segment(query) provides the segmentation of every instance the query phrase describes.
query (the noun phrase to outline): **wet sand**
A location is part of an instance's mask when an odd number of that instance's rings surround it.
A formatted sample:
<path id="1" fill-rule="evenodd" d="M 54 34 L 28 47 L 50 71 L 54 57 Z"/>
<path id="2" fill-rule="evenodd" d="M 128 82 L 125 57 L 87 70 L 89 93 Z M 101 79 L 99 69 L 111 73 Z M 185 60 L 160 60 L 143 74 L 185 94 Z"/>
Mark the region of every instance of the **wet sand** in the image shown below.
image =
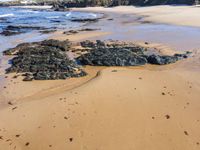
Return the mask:
<path id="1" fill-rule="evenodd" d="M 167 150 L 171 149 L 182 150 L 198 150 L 200 147 L 200 83 L 200 74 L 199 70 L 200 60 L 199 50 L 193 50 L 193 55 L 192 57 L 174 64 L 163 66 L 147 65 L 140 67 L 87 67 L 85 68 L 89 75 L 83 78 L 54 81 L 44 81 L 22 82 L 20 77 L 13 79 L 13 73 L 4 78 L 5 87 L 1 87 L 1 95 L 5 99 L 1 99 L 0 120 L 0 149 L 7 150 L 15 149 L 18 150 L 46 150 L 50 149 L 57 150 L 63 150 L 67 149 L 78 150 L 107 150 L 137 149 L 144 150 Z M 60 31 L 49 37 L 63 40 L 68 38 L 75 42 L 86 39 L 105 39 L 112 35 L 112 38 L 116 34 L 104 29 L 108 26 L 112 26 L 112 21 L 105 19 L 88 26 L 93 27 L 102 27 L 101 31 L 88 32 L 67 36 L 63 36 Z M 166 40 L 167 45 L 155 41 L 146 45 L 149 47 L 155 47 L 160 52 L 164 54 L 172 54 L 181 49 L 182 45 L 177 49 Z M 125 22 L 127 28 L 141 22 L 135 22 L 135 17 L 131 24 L 129 13 L 125 12 L 128 16 L 129 20 L 128 24 Z M 121 18 L 121 13 L 120 16 L 111 14 L 114 20 Z M 120 28 L 125 24 L 120 22 L 114 25 Z M 144 45 L 145 41 L 139 40 L 136 43 Z M 121 32 L 122 38 L 127 32 Z M 130 38 L 125 40 L 133 41 L 135 39 Z M 192 49 L 192 45 L 189 41 L 190 45 Z"/>

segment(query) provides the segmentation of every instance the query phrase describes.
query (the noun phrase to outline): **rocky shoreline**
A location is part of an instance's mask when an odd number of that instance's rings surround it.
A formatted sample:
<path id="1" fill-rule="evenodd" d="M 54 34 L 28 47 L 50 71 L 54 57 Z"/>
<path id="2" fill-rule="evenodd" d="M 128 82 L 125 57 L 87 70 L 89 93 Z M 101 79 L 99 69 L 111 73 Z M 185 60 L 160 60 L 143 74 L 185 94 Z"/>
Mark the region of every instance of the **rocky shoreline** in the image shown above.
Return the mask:
<path id="1" fill-rule="evenodd" d="M 75 52 L 80 50 L 72 48 L 72 44 L 69 40 L 64 41 L 52 40 L 45 40 L 45 41 L 30 43 L 26 43 L 20 44 L 14 48 L 4 51 L 3 55 L 11 55 L 15 56 L 11 61 L 11 67 L 6 70 L 6 73 L 20 73 L 20 75 L 25 76 L 24 81 L 41 80 L 50 80 L 65 79 L 73 77 L 82 77 L 88 74 L 83 70 L 81 66 L 87 65 L 96 66 L 139 66 L 147 64 L 164 65 L 170 64 L 182 59 L 187 58 L 190 54 L 190 52 L 186 52 L 185 54 L 176 54 L 172 56 L 164 55 L 160 55 L 153 53 L 149 52 L 150 49 L 140 46 L 135 45 L 134 43 L 119 41 L 103 41 L 97 40 L 96 42 L 90 41 L 86 41 L 80 42 L 81 48 L 82 53 L 76 54 L 77 57 L 71 58 L 68 56 L 68 52 Z"/>
<path id="2" fill-rule="evenodd" d="M 66 51 L 68 51 L 70 47 L 70 42 L 66 40 L 67 41 L 48 40 L 46 40 L 41 42 L 27 43 L 23 43 L 12 49 L 10 49 L 4 52 L 4 55 L 17 55 L 10 62 L 12 63 L 11 67 L 6 70 L 6 73 L 11 73 L 15 72 L 18 73 L 22 73 L 22 76 L 25 76 L 24 81 L 41 80 L 49 80 L 64 79 L 72 77 L 78 77 L 85 76 L 86 74 L 76 63 L 75 61 L 70 59 L 66 53 Z"/>
<path id="3" fill-rule="evenodd" d="M 74 8 L 74 7 L 78 8 L 82 7 L 86 7 L 91 6 L 89 7 L 99 6 L 110 7 L 114 6 L 127 5 L 143 6 L 162 5 L 172 5 L 176 4 L 183 5 L 193 5 L 197 3 L 197 1 L 193 0 L 181 0 L 183 1 L 177 0 L 139 0 L 135 1 L 131 0 L 105 0 L 89 1 L 85 1 L 81 0 L 79 1 L 73 0 L 69 0 L 71 1 L 36 1 L 28 2 L 27 4 L 23 3 L 20 1 L 16 1 L 0 2 L 0 7 L 17 6 L 28 6 L 26 5 L 33 6 L 37 6 L 42 5 L 40 6 L 47 5 L 51 5 L 53 10 L 58 11 L 68 11 L 69 8 Z"/>

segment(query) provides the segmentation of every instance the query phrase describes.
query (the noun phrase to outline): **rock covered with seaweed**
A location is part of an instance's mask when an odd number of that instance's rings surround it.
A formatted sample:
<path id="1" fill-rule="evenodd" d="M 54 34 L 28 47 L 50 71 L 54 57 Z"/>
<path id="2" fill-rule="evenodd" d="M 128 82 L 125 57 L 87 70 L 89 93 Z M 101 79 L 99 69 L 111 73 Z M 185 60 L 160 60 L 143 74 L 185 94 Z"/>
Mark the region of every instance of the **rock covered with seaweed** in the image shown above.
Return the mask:
<path id="1" fill-rule="evenodd" d="M 78 49 L 74 50 L 71 42 L 67 40 L 63 41 L 53 40 L 47 40 L 39 42 L 27 43 L 20 44 L 14 48 L 4 51 L 4 55 L 13 55 L 17 56 L 11 60 L 11 67 L 6 70 L 7 73 L 18 72 L 16 73 L 21 73 L 25 76 L 24 81 L 39 80 L 48 80 L 65 79 L 73 77 L 81 77 L 87 74 L 81 67 L 85 65 L 100 66 L 139 66 L 144 65 L 148 63 L 150 64 L 163 65 L 170 64 L 182 59 L 187 58 L 190 53 L 180 54 L 176 54 L 172 56 L 151 53 L 149 49 L 145 47 L 136 45 L 136 44 L 130 42 L 116 41 L 102 41 L 98 40 L 95 42 L 86 40 L 88 41 L 79 42 L 83 49 L 79 49 L 82 53 L 79 53 L 77 57 L 71 58 L 68 55 L 69 51 L 75 53 Z"/>
<path id="2" fill-rule="evenodd" d="M 107 43 L 98 40 L 95 42 L 87 41 L 81 42 L 81 46 L 86 47 L 92 49 L 87 53 L 77 58 L 77 60 L 81 62 L 80 63 L 84 65 L 103 66 L 136 66 L 145 65 L 146 63 L 160 65 L 164 65 L 172 63 L 174 63 L 179 60 L 185 58 L 187 58 L 189 53 L 185 54 L 176 54 L 172 56 L 153 54 L 154 53 L 150 54 L 146 52 L 149 50 L 143 47 L 139 46 L 138 46 L 132 43 L 128 43 L 116 41 L 115 42 Z"/>
<path id="3" fill-rule="evenodd" d="M 34 80 L 32 79 L 39 80 L 47 80 L 64 79 L 72 77 L 78 77 L 85 76 L 86 74 L 76 63 L 75 61 L 70 59 L 66 53 L 66 52 L 70 46 L 70 42 L 68 41 L 46 40 L 45 41 L 32 43 L 26 43 L 18 45 L 16 48 L 5 51 L 4 54 L 13 54 L 18 55 L 12 59 L 11 62 L 12 66 L 5 71 L 8 73 L 16 72 L 19 73 L 25 73 L 24 76 L 25 76 L 24 80 L 27 81 Z"/>

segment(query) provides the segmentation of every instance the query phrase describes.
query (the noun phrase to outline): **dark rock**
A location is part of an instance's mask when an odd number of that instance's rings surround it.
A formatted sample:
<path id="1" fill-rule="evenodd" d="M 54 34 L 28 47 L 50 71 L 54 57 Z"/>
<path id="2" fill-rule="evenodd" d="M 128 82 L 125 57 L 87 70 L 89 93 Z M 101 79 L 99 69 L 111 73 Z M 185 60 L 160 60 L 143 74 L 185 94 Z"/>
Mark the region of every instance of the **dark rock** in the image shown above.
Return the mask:
<path id="1" fill-rule="evenodd" d="M 71 19 L 72 22 L 84 22 L 82 23 L 87 22 L 96 22 L 101 18 L 78 18 L 74 19 Z"/>
<path id="2" fill-rule="evenodd" d="M 188 54 L 175 54 L 174 56 L 178 58 L 178 59 L 187 58 L 188 58 Z"/>
<path id="3" fill-rule="evenodd" d="M 34 77 L 30 74 L 31 75 L 26 75 L 24 79 L 22 80 L 25 81 L 32 81 Z"/>
<path id="4" fill-rule="evenodd" d="M 71 35 L 72 34 L 77 34 L 79 32 L 75 30 L 71 30 L 63 32 L 63 34 Z"/>
<path id="5" fill-rule="evenodd" d="M 101 30 L 99 29 L 87 28 L 83 28 L 83 29 L 78 30 L 81 31 L 92 31 Z"/>
<path id="6" fill-rule="evenodd" d="M 84 41 L 80 43 L 82 47 L 84 47 L 95 48 L 96 47 L 96 43 L 95 43 L 91 41 L 88 40 Z"/>
<path id="7" fill-rule="evenodd" d="M 153 64 L 160 65 L 164 65 L 172 63 L 174 63 L 179 60 L 178 57 L 174 56 L 161 56 L 153 54 L 154 55 L 147 56 L 147 59 L 148 63 Z"/>
<path id="8" fill-rule="evenodd" d="M 40 42 L 40 45 L 45 46 L 49 46 L 53 47 L 58 48 L 63 51 L 68 51 L 71 46 L 71 42 L 70 44 L 69 40 L 60 41 L 51 39 L 49 40 L 47 40 Z"/>
<path id="9" fill-rule="evenodd" d="M 5 28 L 3 30 L 0 34 L 6 36 L 10 36 L 19 34 L 29 32 L 27 31 L 38 30 L 45 30 L 47 29 L 43 27 L 31 26 L 20 26 L 20 25 L 18 26 L 10 25 Z"/>
<path id="10" fill-rule="evenodd" d="M 42 30 L 44 31 L 40 31 L 40 33 L 47 34 L 52 33 L 58 31 L 56 30 Z"/>
<path id="11" fill-rule="evenodd" d="M 124 47 L 125 48 L 117 47 L 108 47 L 104 42 L 100 41 L 98 41 L 95 43 L 87 41 L 82 45 L 87 46 L 89 45 L 89 47 L 93 48 L 90 52 L 79 57 L 77 59 L 81 64 L 86 65 L 105 66 L 134 66 L 143 65 L 147 63 L 147 61 L 145 57 L 144 57 L 133 51 L 142 51 L 142 49 L 138 49 L 138 47 L 137 46 L 129 47 L 130 48 Z"/>
<path id="12" fill-rule="evenodd" d="M 33 48 L 43 46 L 48 46 L 52 47 L 57 48 L 63 51 L 69 51 L 67 50 L 71 47 L 71 43 L 67 40 L 63 41 L 61 41 L 50 39 L 51 40 L 46 40 L 41 42 L 25 43 L 20 44 L 18 45 L 14 48 L 9 49 L 3 52 L 4 55 L 14 55 L 18 53 L 16 52 L 20 52 L 25 50 L 29 48 Z"/>
<path id="13" fill-rule="evenodd" d="M 21 73 L 26 73 L 22 75 L 26 77 L 22 80 L 24 81 L 41 80 L 50 80 L 65 79 L 73 77 L 78 77 L 85 76 L 86 74 L 76 63 L 67 56 L 66 52 L 70 46 L 69 41 L 46 40 L 41 42 L 27 43 L 21 44 L 17 46 L 14 50 L 11 49 L 7 52 L 3 54 L 12 54 L 13 52 L 18 56 L 14 57 L 11 61 L 11 65 L 12 65 L 10 68 L 6 69 L 6 73 L 10 73 L 14 72 Z"/>
<path id="14" fill-rule="evenodd" d="M 66 4 L 58 1 L 56 2 L 54 2 L 53 5 L 52 9 L 55 11 L 69 11 L 70 9 L 66 7 L 68 6 L 64 5 Z"/>
<path id="15" fill-rule="evenodd" d="M 6 36 L 11 36 L 23 33 L 24 32 L 17 31 L 13 31 L 5 30 L 0 33 L 0 34 Z"/>
<path id="16" fill-rule="evenodd" d="M 109 42 L 105 42 L 98 40 L 94 42 L 88 40 L 80 43 L 82 47 L 89 48 L 90 48 L 89 52 L 78 57 L 77 59 L 81 64 L 85 65 L 106 66 L 136 66 L 143 65 L 147 63 L 160 65 L 164 65 L 172 63 L 174 63 L 179 60 L 185 58 L 187 58 L 188 54 L 176 54 L 173 56 L 163 56 L 156 54 L 148 54 L 147 49 L 143 47 L 137 46 L 131 43 L 126 43 L 118 41 Z"/>
<path id="17" fill-rule="evenodd" d="M 78 30 L 71 30 L 63 32 L 63 34 L 72 35 L 72 34 L 76 34 L 80 32 L 87 31 L 92 31 L 99 30 L 99 29 L 85 28 Z"/>
<path id="18" fill-rule="evenodd" d="M 17 25 L 19 26 L 11 25 L 10 25 L 6 27 L 6 30 L 11 30 L 12 31 L 24 29 L 38 30 L 43 30 L 47 28 L 35 26 L 25 26 Z"/>

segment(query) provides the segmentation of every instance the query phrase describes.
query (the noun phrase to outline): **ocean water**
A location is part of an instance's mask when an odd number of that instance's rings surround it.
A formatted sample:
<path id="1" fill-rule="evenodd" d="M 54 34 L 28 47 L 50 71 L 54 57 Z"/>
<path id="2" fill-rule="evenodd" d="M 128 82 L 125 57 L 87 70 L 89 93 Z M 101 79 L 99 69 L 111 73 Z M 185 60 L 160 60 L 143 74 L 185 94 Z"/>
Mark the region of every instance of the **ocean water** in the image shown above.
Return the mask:
<path id="1" fill-rule="evenodd" d="M 86 18 L 94 18 L 102 16 L 99 14 L 80 12 L 58 12 L 46 10 L 37 10 L 21 8 L 4 7 L 0 7 L 0 32 L 2 32 L 4 28 L 5 28 L 10 25 L 25 26 L 33 26 L 42 27 L 50 29 L 55 29 L 53 28 L 60 29 L 66 29 L 77 28 L 83 25 L 84 25 L 84 23 L 74 22 L 71 21 L 71 19 Z M 24 34 L 16 35 L 7 37 L 0 35 L 0 51 L 2 51 L 6 49 L 7 48 L 15 46 L 18 41 L 25 42 L 37 41 L 43 39 L 47 37 L 47 35 L 44 35 L 36 31 L 31 31 Z"/>

